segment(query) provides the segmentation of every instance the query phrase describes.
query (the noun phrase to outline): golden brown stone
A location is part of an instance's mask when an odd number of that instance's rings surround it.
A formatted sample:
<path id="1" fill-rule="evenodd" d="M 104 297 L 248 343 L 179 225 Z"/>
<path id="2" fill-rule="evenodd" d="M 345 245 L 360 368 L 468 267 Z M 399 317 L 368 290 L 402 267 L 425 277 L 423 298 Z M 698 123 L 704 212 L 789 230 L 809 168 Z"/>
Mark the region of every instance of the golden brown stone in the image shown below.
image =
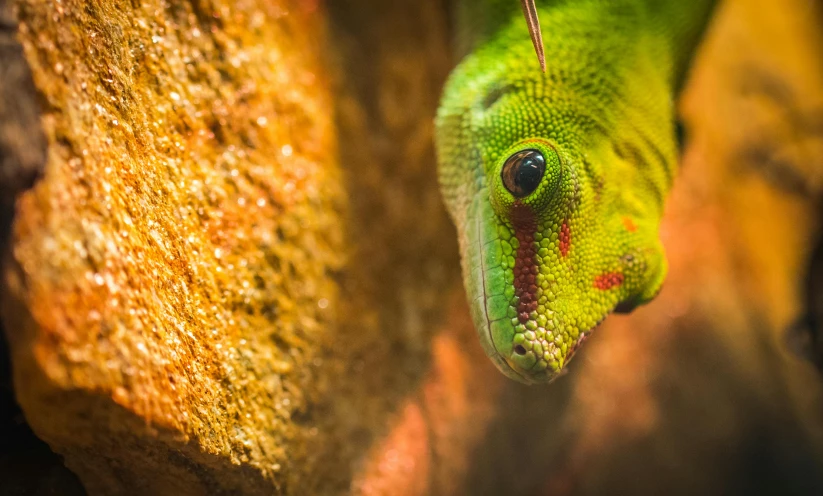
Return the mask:
<path id="1" fill-rule="evenodd" d="M 322 17 L 315 4 L 303 2 L 21 2 L 16 3 L 20 39 L 45 107 L 41 119 L 49 144 L 44 178 L 18 199 L 4 315 L 12 353 L 16 394 L 33 429 L 61 455 L 93 494 L 216 494 L 226 492 L 265 494 L 283 491 L 300 467 L 303 443 L 312 430 L 293 421 L 317 394 L 316 380 L 337 294 L 329 276 L 342 265 L 341 213 L 344 206 L 327 78 L 320 61 Z"/>

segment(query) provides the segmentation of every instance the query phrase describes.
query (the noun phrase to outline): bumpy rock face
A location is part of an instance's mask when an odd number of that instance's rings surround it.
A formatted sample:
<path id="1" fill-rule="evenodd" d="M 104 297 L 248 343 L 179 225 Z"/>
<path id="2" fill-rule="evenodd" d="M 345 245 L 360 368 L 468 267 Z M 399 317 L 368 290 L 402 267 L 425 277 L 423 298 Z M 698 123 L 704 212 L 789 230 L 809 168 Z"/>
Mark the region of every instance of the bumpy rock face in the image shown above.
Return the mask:
<path id="1" fill-rule="evenodd" d="M 289 481 L 290 460 L 300 460 L 299 443 L 312 432 L 289 421 L 316 392 L 316 376 L 336 296 L 329 274 L 340 267 L 342 247 L 340 221 L 343 206 L 329 91 L 320 60 L 319 14 L 313 2 L 16 2 L 19 36 L 43 102 L 42 121 L 49 144 L 43 179 L 18 199 L 11 258 L 7 266 L 4 314 L 13 356 L 17 396 L 32 426 L 95 493 L 236 491 L 267 494 Z M 242 470 L 220 470 L 241 463 Z"/>
<path id="2" fill-rule="evenodd" d="M 379 436 L 426 377 L 453 382 L 434 386 L 424 417 L 448 435 L 430 440 L 442 463 L 430 464 L 456 485 L 487 420 L 492 391 L 480 377 L 496 379 L 492 370 L 473 371 L 466 385 L 460 380 L 481 352 L 465 330 L 454 232 L 441 205 L 433 166 L 432 119 L 450 63 L 445 10 L 439 1 L 387 3 L 371 0 L 351 0 L 327 5 L 334 33 L 324 40 L 326 14 L 312 2 L 188 2 L 167 4 L 17 2 L 18 37 L 42 103 L 41 121 L 49 145 L 40 150 L 45 173 L 33 189 L 18 198 L 11 251 L 4 273 L 3 318 L 12 351 L 17 398 L 36 433 L 58 451 L 92 494 L 346 493 L 358 470 L 381 460 Z M 477 394 L 487 413 L 467 419 L 466 397 Z M 445 328 L 450 333 L 440 341 L 450 354 L 430 350 L 431 336 Z M 326 66 L 341 83 L 332 99 Z M 451 421 L 465 427 L 449 434 Z M 457 320 L 443 325 L 446 311 Z"/>

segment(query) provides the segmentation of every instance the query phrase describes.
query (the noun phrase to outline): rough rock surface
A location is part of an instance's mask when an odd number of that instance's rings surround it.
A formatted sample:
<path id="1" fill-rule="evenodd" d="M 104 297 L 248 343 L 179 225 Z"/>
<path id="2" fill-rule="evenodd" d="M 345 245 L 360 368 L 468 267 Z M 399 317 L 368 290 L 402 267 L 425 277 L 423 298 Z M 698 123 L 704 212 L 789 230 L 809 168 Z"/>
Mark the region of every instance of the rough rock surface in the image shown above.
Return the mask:
<path id="1" fill-rule="evenodd" d="M 264 494 L 285 490 L 303 468 L 307 440 L 316 432 L 296 419 L 319 392 L 315 385 L 337 296 L 330 275 L 341 267 L 343 202 L 329 89 L 321 58 L 322 16 L 311 2 L 21 2 L 16 2 L 19 36 L 44 106 L 41 121 L 49 144 L 43 179 L 17 200 L 12 252 L 5 274 L 4 318 L 11 349 L 17 397 L 32 428 L 60 454 L 92 494 L 213 494 L 233 492 Z"/>

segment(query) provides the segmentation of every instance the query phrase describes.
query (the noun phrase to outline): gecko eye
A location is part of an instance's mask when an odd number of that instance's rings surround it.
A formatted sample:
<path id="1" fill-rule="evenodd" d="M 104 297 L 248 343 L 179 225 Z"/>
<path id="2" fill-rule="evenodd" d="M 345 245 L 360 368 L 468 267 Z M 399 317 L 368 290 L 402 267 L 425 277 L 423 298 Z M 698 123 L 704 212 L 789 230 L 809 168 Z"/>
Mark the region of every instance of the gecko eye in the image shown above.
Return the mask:
<path id="1" fill-rule="evenodd" d="M 545 158 L 540 151 L 532 149 L 527 149 L 516 153 L 509 157 L 502 168 L 501 175 L 503 183 L 506 188 L 514 197 L 519 198 L 525 197 L 534 191 L 540 183 L 545 171 Z"/>

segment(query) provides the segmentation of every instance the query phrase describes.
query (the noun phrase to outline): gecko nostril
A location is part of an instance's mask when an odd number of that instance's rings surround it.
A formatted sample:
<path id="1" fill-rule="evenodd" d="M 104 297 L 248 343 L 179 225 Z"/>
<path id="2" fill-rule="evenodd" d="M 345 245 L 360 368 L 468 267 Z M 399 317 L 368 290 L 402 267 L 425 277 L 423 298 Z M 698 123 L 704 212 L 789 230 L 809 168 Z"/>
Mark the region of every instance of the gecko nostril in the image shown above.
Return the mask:
<path id="1" fill-rule="evenodd" d="M 519 355 L 524 355 L 528 352 L 527 351 L 522 345 L 516 345 L 514 349 L 515 353 L 516 353 Z"/>

